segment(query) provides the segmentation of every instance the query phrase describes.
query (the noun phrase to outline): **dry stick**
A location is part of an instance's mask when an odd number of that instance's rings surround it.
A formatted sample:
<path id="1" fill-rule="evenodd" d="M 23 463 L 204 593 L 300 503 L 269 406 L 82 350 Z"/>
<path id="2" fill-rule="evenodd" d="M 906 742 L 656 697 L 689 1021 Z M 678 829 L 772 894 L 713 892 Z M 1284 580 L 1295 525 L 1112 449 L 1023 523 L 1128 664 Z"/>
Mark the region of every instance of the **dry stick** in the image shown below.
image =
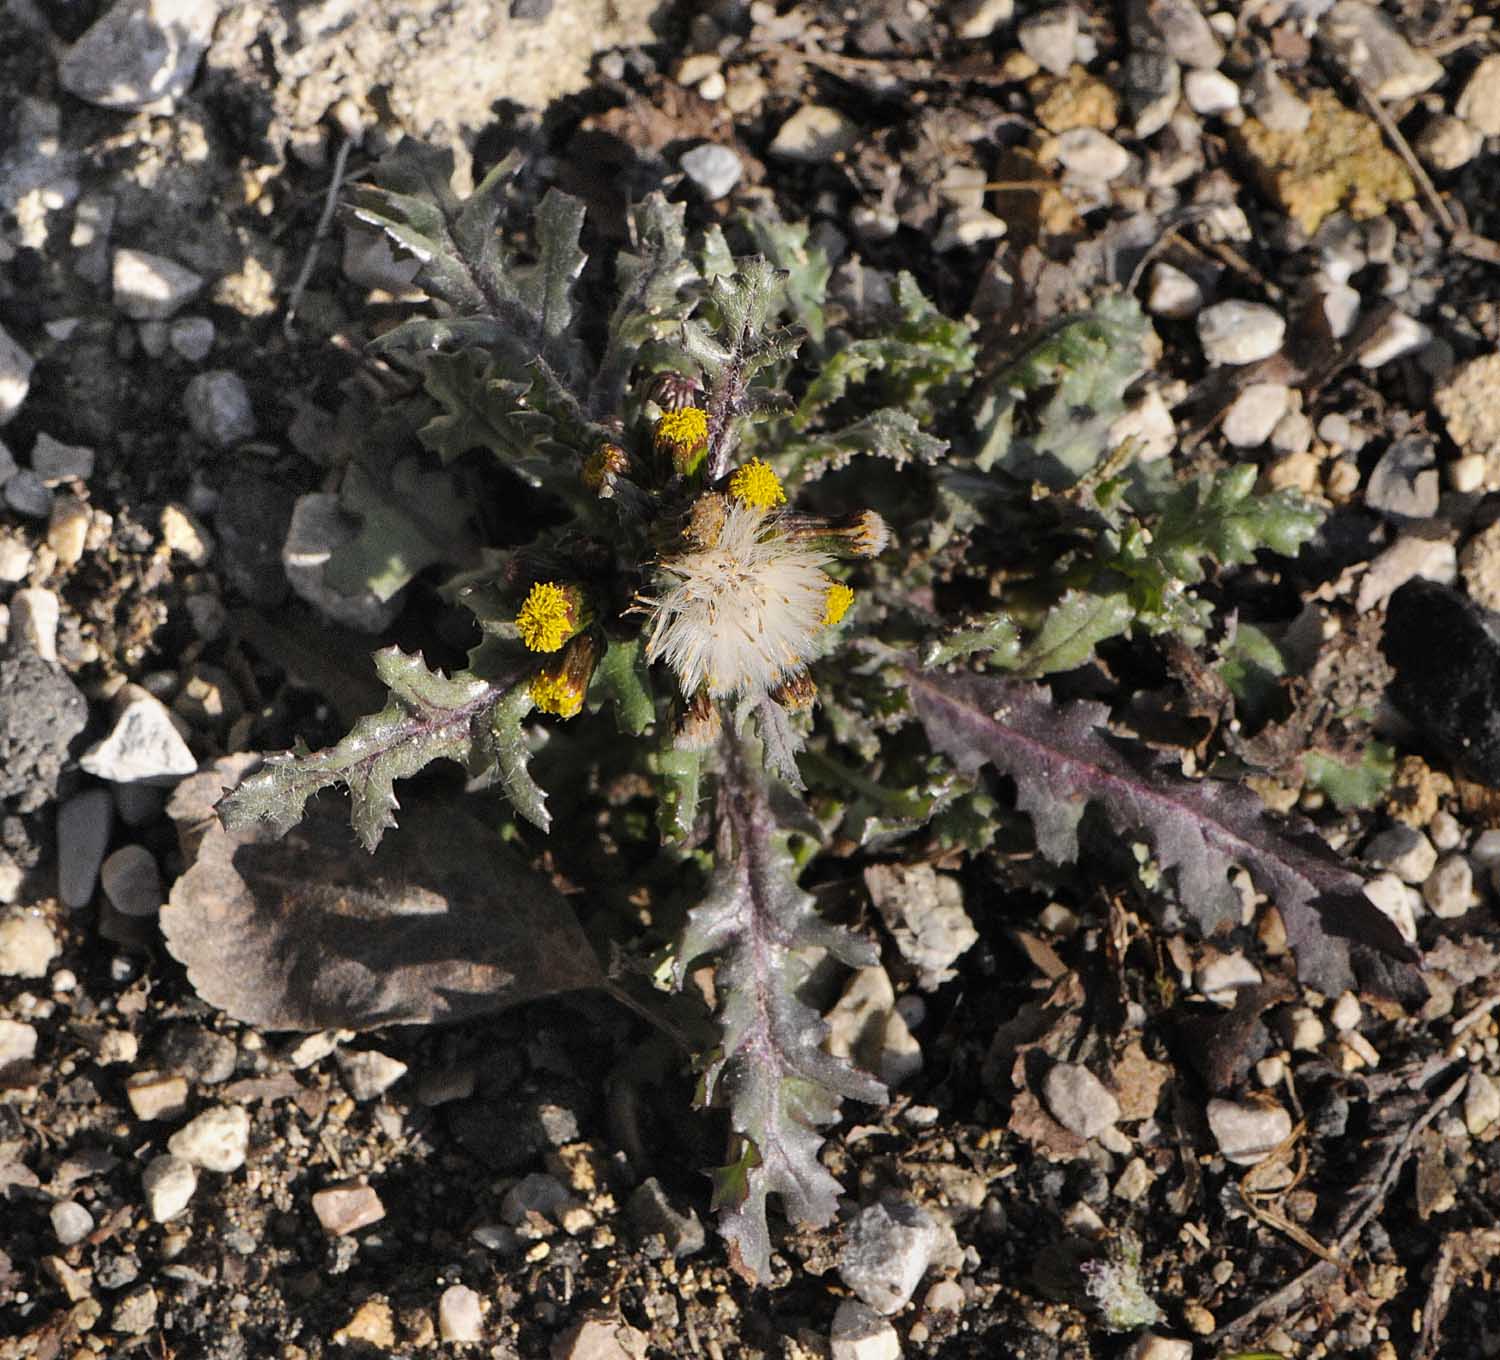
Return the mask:
<path id="1" fill-rule="evenodd" d="M 1421 1132 L 1459 1096 L 1469 1079 L 1466 1071 L 1451 1083 L 1407 1130 L 1400 1142 L 1388 1155 L 1384 1169 L 1362 1208 L 1337 1241 L 1333 1251 L 1345 1258 L 1364 1228 L 1379 1211 L 1411 1153 Z M 1339 1268 L 1324 1260 L 1318 1260 L 1285 1285 L 1209 1337 L 1210 1344 L 1219 1344 L 1238 1334 L 1266 1314 L 1284 1315 L 1301 1297 L 1313 1283 L 1337 1274 Z"/>
<path id="2" fill-rule="evenodd" d="M 1366 107 L 1381 127 L 1387 139 L 1401 157 L 1416 180 L 1425 198 L 1449 234 L 1457 234 L 1459 227 L 1452 214 L 1438 193 L 1432 181 L 1390 115 L 1369 92 L 1363 83 L 1351 73 L 1347 73 Z"/>
<path id="3" fill-rule="evenodd" d="M 284 338 L 291 340 L 293 333 L 293 325 L 299 303 L 308 283 L 316 261 L 319 243 L 327 235 L 337 204 L 338 195 L 342 185 L 349 156 L 354 145 L 354 138 L 345 137 L 338 151 L 332 177 L 326 193 L 322 211 L 298 275 L 289 294 L 282 327 Z"/>

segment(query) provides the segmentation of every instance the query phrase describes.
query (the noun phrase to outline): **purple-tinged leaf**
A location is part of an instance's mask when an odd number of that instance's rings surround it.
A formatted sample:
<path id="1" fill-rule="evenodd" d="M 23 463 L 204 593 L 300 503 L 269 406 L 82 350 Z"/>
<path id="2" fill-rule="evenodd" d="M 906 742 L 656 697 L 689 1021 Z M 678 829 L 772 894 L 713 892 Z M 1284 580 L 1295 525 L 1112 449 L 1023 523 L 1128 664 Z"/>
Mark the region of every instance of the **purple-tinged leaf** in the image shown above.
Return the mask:
<path id="1" fill-rule="evenodd" d="M 722 1041 L 702 1076 L 703 1102 L 728 1106 L 736 1140 L 731 1163 L 716 1174 L 716 1203 L 737 1270 L 752 1282 L 766 1279 L 770 1269 L 770 1239 L 766 1218 L 767 1194 L 777 1193 L 788 1216 L 802 1224 L 823 1227 L 835 1217 L 839 1184 L 817 1158 L 822 1139 L 816 1128 L 836 1118 L 840 1097 L 883 1103 L 887 1095 L 881 1083 L 828 1054 L 821 1046 L 827 1026 L 793 991 L 792 950 L 819 945 L 852 967 L 867 966 L 877 959 L 872 945 L 820 919 L 810 896 L 797 886 L 793 861 L 775 817 L 764 776 L 731 736 L 725 736 L 717 802 L 717 866 L 704 901 L 690 913 L 678 955 L 678 985 L 694 959 L 717 954 L 716 990 L 724 1000 L 721 1016 Z"/>
<path id="2" fill-rule="evenodd" d="M 1279 906 L 1302 980 L 1330 995 L 1357 986 L 1356 963 L 1370 985 L 1407 991 L 1415 986 L 1412 952 L 1390 920 L 1363 895 L 1363 878 L 1344 864 L 1307 825 L 1275 820 L 1248 788 L 1215 780 L 1192 780 L 1170 770 L 1148 752 L 1107 733 L 1107 709 L 1093 702 L 1055 703 L 1046 688 L 1021 681 L 912 668 L 907 675 L 912 703 L 933 744 L 968 774 L 988 763 L 1016 780 L 1019 807 L 1031 815 L 1040 852 L 1054 862 L 1069 862 L 1078 856 L 1077 828 L 1087 804 L 1097 802 L 1119 834 L 1143 836 L 1163 867 L 1174 870 L 1181 908 L 1208 934 L 1231 925 L 1239 919 L 1239 901 L 1228 880 L 1229 869 L 1241 864 Z"/>

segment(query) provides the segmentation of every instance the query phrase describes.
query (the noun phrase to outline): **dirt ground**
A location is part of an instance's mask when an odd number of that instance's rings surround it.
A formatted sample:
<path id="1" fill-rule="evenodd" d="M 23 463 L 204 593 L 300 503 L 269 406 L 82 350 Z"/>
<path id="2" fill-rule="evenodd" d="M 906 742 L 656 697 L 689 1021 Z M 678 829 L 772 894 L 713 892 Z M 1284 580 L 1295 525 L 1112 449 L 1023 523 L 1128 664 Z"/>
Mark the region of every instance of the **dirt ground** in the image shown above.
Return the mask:
<path id="1" fill-rule="evenodd" d="M 363 1355 L 834 1357 L 1363 1357 L 1398 1360 L 1500 1355 L 1500 1043 L 1496 897 L 1500 812 L 1483 749 L 1500 675 L 1492 641 L 1438 631 L 1404 717 L 1387 701 L 1386 601 L 1417 574 L 1499 608 L 1500 28 L 1484 3 L 1138 0 L 1045 7 L 999 0 L 646 4 L 639 0 L 382 0 L 377 5 L 9 0 L 0 7 L 0 581 L 10 638 L 0 674 L 0 1357 L 126 1356 L 216 1360 Z M 338 394 L 359 378 L 364 347 L 406 300 L 409 271 L 325 215 L 334 178 L 354 179 L 404 134 L 452 147 L 462 183 L 517 148 L 531 204 L 552 184 L 586 199 L 598 249 L 623 240 L 626 204 L 662 188 L 698 228 L 746 213 L 809 221 L 845 308 L 902 268 L 950 315 L 972 315 L 990 360 L 1064 312 L 1126 287 L 1150 312 L 1161 352 L 1134 394 L 1132 432 L 1190 470 L 1253 461 L 1264 489 L 1295 488 L 1328 508 L 1328 524 L 1294 563 L 1268 560 L 1213 584 L 1215 602 L 1303 657 L 1259 736 L 1257 790 L 1378 877 L 1388 911 L 1409 920 L 1423 958 L 1426 996 L 1321 996 L 1297 981 L 1275 913 L 1250 900 L 1243 928 L 1208 943 L 1157 920 L 1137 896 L 1080 874 L 1044 892 L 1012 844 L 969 855 L 923 839 L 822 857 L 810 876 L 826 902 L 866 915 L 876 864 L 962 905 L 978 939 L 929 991 L 896 973 L 917 1063 L 886 1110 L 849 1105 L 824 1154 L 849 1195 L 845 1220 L 824 1233 L 778 1227 L 775 1282 L 753 1290 L 730 1270 L 708 1200 L 719 1127 L 690 1112 L 693 1075 L 633 1016 L 602 997 L 548 1000 L 449 1027 L 288 1035 L 237 1023 L 201 1001 L 164 945 L 154 910 L 190 861 L 170 780 L 125 790 L 90 758 L 138 687 L 171 707 L 192 762 L 333 739 L 379 695 L 360 657 L 391 638 L 445 660 L 418 582 L 388 616 L 333 622 L 289 586 L 283 548 L 298 498 L 338 486 Z M 862 1206 L 916 1203 L 936 1226 L 903 1304 L 863 1339 L 834 1323 L 854 1289 L 844 1245 Z M 1079 1284 L 1081 1254 L 1134 1236 L 1160 1319 L 1148 1334 L 1109 1331 Z M 1118 1113 L 1082 1137 L 1027 1085 L 1042 1059 L 1102 1073 Z M 1379 740 L 1395 770 L 1366 799 L 1330 797 L 1303 760 L 1310 751 L 1355 763 Z M 1226 360 L 1201 315 L 1230 298 L 1256 304 L 1274 339 Z M 1275 1149 L 1234 1161 L 1224 1119 L 1263 1115 Z M 171 1207 L 166 1153 L 197 1163 L 189 1198 Z M 214 1115 L 188 1158 L 178 1134 Z"/>

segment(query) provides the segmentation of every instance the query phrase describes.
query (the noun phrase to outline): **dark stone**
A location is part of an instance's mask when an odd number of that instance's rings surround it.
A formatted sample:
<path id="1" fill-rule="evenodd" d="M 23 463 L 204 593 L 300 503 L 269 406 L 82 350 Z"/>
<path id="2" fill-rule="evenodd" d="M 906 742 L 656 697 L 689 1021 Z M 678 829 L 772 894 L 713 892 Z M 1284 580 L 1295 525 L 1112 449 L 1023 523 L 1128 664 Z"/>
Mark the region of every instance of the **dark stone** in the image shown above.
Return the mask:
<path id="1" fill-rule="evenodd" d="M 58 777 L 68 759 L 70 745 L 84 728 L 88 718 L 87 701 L 60 668 L 27 650 L 0 659 L 0 798 L 22 813 L 36 810 L 56 797 Z"/>
<path id="2" fill-rule="evenodd" d="M 296 493 L 292 487 L 259 474 L 245 473 L 233 478 L 223 490 L 214 525 L 220 542 L 222 568 L 233 585 L 252 604 L 262 608 L 274 608 L 284 600 L 289 589 L 280 555 L 291 520 Z"/>
<path id="3" fill-rule="evenodd" d="M 1417 435 L 1409 435 L 1393 441 L 1380 458 L 1370 475 L 1365 492 L 1365 503 L 1368 508 L 1389 516 L 1418 519 L 1429 518 L 1437 513 L 1439 501 L 1439 486 L 1434 447 L 1431 440 Z"/>
<path id="4" fill-rule="evenodd" d="M 546 19 L 552 11 L 554 0 L 511 0 L 510 9 L 510 17 L 517 20 L 540 21 Z"/>
<path id="5" fill-rule="evenodd" d="M 215 1085 L 227 1080 L 234 1074 L 237 1055 L 236 1045 L 227 1037 L 191 1024 L 180 1024 L 170 1027 L 157 1047 L 156 1062 L 163 1069 L 204 1085 Z"/>
<path id="6" fill-rule="evenodd" d="M 684 1214 L 673 1206 L 656 1178 L 652 1177 L 643 1182 L 632 1194 L 628 1204 L 628 1213 L 637 1230 L 643 1235 L 659 1235 L 675 1257 L 682 1258 L 702 1251 L 706 1242 L 705 1230 L 697 1215 L 690 1209 Z"/>
<path id="7" fill-rule="evenodd" d="M 1397 675 L 1388 692 L 1396 707 L 1444 757 L 1474 781 L 1500 786 L 1500 626 L 1500 618 L 1451 588 L 1418 578 L 1404 584 L 1390 598 L 1382 649 Z"/>

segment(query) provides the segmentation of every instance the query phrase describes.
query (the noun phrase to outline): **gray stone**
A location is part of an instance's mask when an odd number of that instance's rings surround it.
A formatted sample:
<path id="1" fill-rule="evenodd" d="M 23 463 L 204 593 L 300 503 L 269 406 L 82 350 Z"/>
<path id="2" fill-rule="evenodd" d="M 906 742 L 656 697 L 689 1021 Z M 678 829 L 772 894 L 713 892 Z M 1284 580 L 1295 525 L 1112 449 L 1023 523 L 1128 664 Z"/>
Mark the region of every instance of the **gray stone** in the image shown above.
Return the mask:
<path id="1" fill-rule="evenodd" d="M 1432 871 L 1436 862 L 1436 851 L 1427 836 L 1419 830 L 1403 823 L 1398 823 L 1372 837 L 1364 849 L 1362 856 L 1365 862 L 1377 868 L 1395 873 L 1402 881 L 1413 885 L 1422 883 Z"/>
<path id="2" fill-rule="evenodd" d="M 155 1062 L 163 1069 L 183 1076 L 200 1085 L 217 1085 L 227 1080 L 234 1074 L 238 1052 L 235 1043 L 227 1037 L 195 1024 L 184 1023 L 170 1026 L 155 1050 Z"/>
<path id="3" fill-rule="evenodd" d="M 1181 73 L 1178 64 L 1159 42 L 1137 42 L 1127 56 L 1125 67 L 1125 94 L 1134 134 L 1141 139 L 1152 136 L 1168 124 L 1178 104 L 1181 90 Z"/>
<path id="4" fill-rule="evenodd" d="M 336 1052 L 336 1059 L 346 1088 L 353 1099 L 362 1103 L 376 1098 L 397 1082 L 408 1070 L 407 1065 L 377 1050 L 371 1049 L 350 1051 L 341 1049 Z"/>
<path id="5" fill-rule="evenodd" d="M 256 422 L 248 390 L 239 375 L 226 370 L 211 370 L 193 377 L 184 391 L 183 404 L 189 424 L 199 437 L 218 448 L 226 448 L 253 437 L 256 432 Z"/>
<path id="6" fill-rule="evenodd" d="M 1455 104 L 1454 113 L 1486 137 L 1500 136 L 1500 53 L 1492 53 L 1481 60 L 1467 81 Z"/>
<path id="7" fill-rule="evenodd" d="M 938 1225 L 921 1206 L 905 1199 L 874 1203 L 860 1210 L 851 1220 L 838 1268 L 840 1278 L 860 1299 L 881 1314 L 890 1315 L 900 1310 L 910 1299 L 929 1265 L 940 1238 Z"/>
<path id="8" fill-rule="evenodd" d="M 1255 1103 L 1240 1103 L 1217 1098 L 1209 1101 L 1206 1113 L 1211 1131 L 1224 1157 L 1234 1165 L 1251 1166 L 1262 1161 L 1291 1136 L 1292 1122 L 1289 1113 L 1279 1105 Z"/>
<path id="9" fill-rule="evenodd" d="M 198 362 L 206 358 L 213 348 L 216 336 L 215 324 L 208 318 L 197 316 L 179 318 L 171 323 L 168 331 L 169 343 L 176 353 L 189 362 Z"/>
<path id="10" fill-rule="evenodd" d="M 0 1019 L 0 1071 L 13 1064 L 31 1062 L 34 1058 L 37 1050 L 38 1036 L 35 1026 L 10 1019 Z"/>
<path id="11" fill-rule="evenodd" d="M 1443 65 L 1430 55 L 1413 50 L 1387 15 L 1366 0 L 1338 0 L 1320 21 L 1318 35 L 1347 70 L 1377 98 L 1388 101 L 1404 99 L 1427 90 L 1444 77 Z"/>
<path id="12" fill-rule="evenodd" d="M 53 1204 L 48 1214 L 57 1242 L 66 1247 L 79 1243 L 94 1230 L 95 1220 L 88 1210 L 74 1201 L 62 1200 Z"/>
<path id="13" fill-rule="evenodd" d="M 92 447 L 67 445 L 45 433 L 39 433 L 33 446 L 30 460 L 33 471 L 49 486 L 55 486 L 62 482 L 75 478 L 85 482 L 94 474 L 95 452 Z"/>
<path id="14" fill-rule="evenodd" d="M 627 1207 L 628 1214 L 638 1231 L 644 1235 L 660 1235 L 668 1250 L 678 1259 L 694 1255 L 703 1250 L 706 1243 L 706 1234 L 700 1219 L 690 1207 L 685 1214 L 676 1209 L 655 1177 L 651 1177 L 641 1183 L 632 1194 Z"/>
<path id="15" fill-rule="evenodd" d="M 0 976 L 36 979 L 45 977 L 52 961 L 60 952 L 60 947 L 50 927 L 42 917 L 32 912 L 13 910 L 0 917 Z"/>
<path id="16" fill-rule="evenodd" d="M 1371 471 L 1365 490 L 1365 503 L 1368 508 L 1387 515 L 1418 519 L 1429 518 L 1437 513 L 1439 501 L 1439 480 L 1434 446 L 1430 438 L 1419 435 L 1408 435 L 1393 441 Z"/>
<path id="17" fill-rule="evenodd" d="M 55 797 L 59 775 L 70 760 L 70 745 L 88 722 L 88 707 L 84 697 L 61 670 L 24 646 L 0 658 L 0 798 L 7 802 L 9 812 L 33 812 Z"/>
<path id="18" fill-rule="evenodd" d="M 168 1142 L 168 1152 L 199 1168 L 222 1173 L 232 1172 L 243 1165 L 248 1147 L 250 1120 L 247 1111 L 237 1106 L 217 1106 L 203 1112 L 172 1136 Z"/>
<path id="19" fill-rule="evenodd" d="M 48 663 L 57 663 L 56 639 L 60 618 L 60 603 L 55 593 L 39 587 L 17 590 L 11 598 L 10 613 L 9 646 L 13 653 L 24 648 Z"/>
<path id="20" fill-rule="evenodd" d="M 1374 370 L 1393 360 L 1423 347 L 1432 339 L 1432 331 L 1424 324 L 1400 311 L 1390 316 L 1360 350 L 1358 363 L 1365 369 Z"/>
<path id="21" fill-rule="evenodd" d="M 1082 178 L 1109 181 L 1124 175 L 1131 165 L 1131 156 L 1120 144 L 1096 128 L 1082 127 L 1068 130 L 1058 135 L 1053 143 L 1054 153 L 1067 172 Z"/>
<path id="22" fill-rule="evenodd" d="M 4 443 L 0 441 L 0 487 L 19 470 L 19 466 L 10 450 Z"/>
<path id="23" fill-rule="evenodd" d="M 1170 54 L 1184 66 L 1209 71 L 1219 66 L 1224 57 L 1224 47 L 1195 0 L 1152 0 L 1149 9 L 1150 15 Z"/>
<path id="24" fill-rule="evenodd" d="M 1484 136 L 1478 129 L 1461 119 L 1450 115 L 1438 115 L 1427 123 L 1414 141 L 1413 146 L 1420 158 L 1430 167 L 1439 172 L 1449 172 L 1460 168 L 1475 158 L 1482 148 Z"/>
<path id="25" fill-rule="evenodd" d="M 1193 70 L 1188 72 L 1183 81 L 1183 93 L 1189 106 L 1198 114 L 1205 117 L 1216 117 L 1240 106 L 1240 92 L 1237 84 L 1222 72 L 1211 70 Z"/>
<path id="26" fill-rule="evenodd" d="M 1120 1107 L 1117 1099 L 1087 1067 L 1072 1063 L 1056 1063 L 1046 1074 L 1043 1084 L 1043 1098 L 1050 1113 L 1063 1127 L 1083 1138 L 1097 1137 L 1116 1123 L 1120 1116 Z"/>
<path id="27" fill-rule="evenodd" d="M 1266 442 L 1277 424 L 1287 412 L 1292 394 L 1286 385 L 1278 383 L 1250 383 L 1240 392 L 1225 414 L 1222 428 L 1226 441 L 1235 448 L 1255 448 Z"/>
<path id="28" fill-rule="evenodd" d="M 118 783 L 144 783 L 163 786 L 172 784 L 197 770 L 197 761 L 173 722 L 171 714 L 164 705 L 145 690 L 132 686 L 110 733 L 85 753 L 80 762 L 82 769 L 98 778 Z"/>
<path id="29" fill-rule="evenodd" d="M 10 509 L 26 518 L 44 520 L 50 516 L 53 495 L 40 476 L 30 469 L 20 469 L 5 481 L 3 491 L 5 502 Z"/>
<path id="30" fill-rule="evenodd" d="M 92 899 L 113 823 L 112 798 L 106 789 L 92 788 L 74 795 L 62 805 L 57 818 L 59 898 L 68 907 L 78 909 L 87 905 Z"/>
<path id="31" fill-rule="evenodd" d="M 0 427 L 9 422 L 20 408 L 28 393 L 35 360 L 0 326 Z"/>
<path id="32" fill-rule="evenodd" d="M 1264 62 L 1255 68 L 1244 90 L 1244 102 L 1258 120 L 1271 130 L 1283 132 L 1298 133 L 1304 131 L 1311 119 L 1311 108 L 1292 92 L 1269 62 Z"/>
<path id="33" fill-rule="evenodd" d="M 1198 336 L 1209 363 L 1243 365 L 1269 357 L 1280 349 L 1286 330 L 1286 321 L 1272 308 L 1263 304 L 1229 299 L 1206 308 L 1197 317 Z"/>
<path id="34" fill-rule="evenodd" d="M 860 127 L 840 111 L 828 106 L 807 104 L 803 106 L 780 127 L 769 148 L 770 154 L 784 159 L 810 164 L 823 163 L 850 149 L 860 137 Z"/>
<path id="35" fill-rule="evenodd" d="M 1071 5 L 1066 4 L 1037 11 L 1026 16 L 1017 26 L 1017 38 L 1023 51 L 1045 70 L 1057 75 L 1065 75 L 1074 63 L 1079 33 L 1078 15 Z"/>
<path id="36" fill-rule="evenodd" d="M 1014 13 L 1014 0 L 959 0 L 950 8 L 949 15 L 955 36 L 965 40 L 977 40 L 988 38 L 996 29 L 1010 23 Z"/>
<path id="37" fill-rule="evenodd" d="M 902 1353 L 899 1335 L 886 1319 L 868 1305 L 856 1299 L 843 1299 L 835 1312 L 830 1331 L 830 1360 L 898 1360 Z"/>
<path id="38" fill-rule="evenodd" d="M 63 55 L 57 70 L 61 87 L 83 100 L 106 108 L 129 109 L 163 109 L 188 91 L 211 40 L 219 9 L 216 0 L 118 0 Z"/>
<path id="39" fill-rule="evenodd" d="M 1421 892 L 1424 902 L 1435 917 L 1442 919 L 1453 919 L 1464 915 L 1477 904 L 1472 866 L 1463 854 L 1448 854 L 1439 859 L 1432 872 L 1423 883 Z"/>
<path id="40" fill-rule="evenodd" d="M 1477 1137 L 1500 1118 L 1500 1089 L 1490 1075 L 1479 1069 L 1470 1073 L 1464 1094 L 1463 1118 L 1465 1127 L 1471 1136 Z"/>
<path id="41" fill-rule="evenodd" d="M 526 1222 L 532 1214 L 554 1221 L 573 1202 L 567 1188 L 555 1177 L 545 1173 L 533 1173 L 523 1177 L 507 1191 L 502 1201 L 500 1215 L 503 1221 L 512 1226 L 518 1226 Z"/>
<path id="42" fill-rule="evenodd" d="M 1205 300 L 1202 288 L 1192 276 L 1165 261 L 1156 261 L 1151 267 L 1148 283 L 1147 308 L 1152 314 L 1172 319 L 1189 319 L 1204 307 Z"/>
<path id="43" fill-rule="evenodd" d="M 743 167 L 740 157 L 730 148 L 710 143 L 706 143 L 683 153 L 679 160 L 682 170 L 708 200 L 713 201 L 727 196 L 743 175 Z"/>
<path id="44" fill-rule="evenodd" d="M 185 1210 L 197 1187 L 197 1174 L 193 1165 L 182 1157 L 171 1155 L 161 1155 L 152 1159 L 143 1173 L 142 1180 L 147 1210 L 153 1222 L 165 1223 Z"/>
<path id="45" fill-rule="evenodd" d="M 825 1043 L 829 1052 L 874 1073 L 887 1085 L 898 1085 L 921 1069 L 921 1051 L 896 1003 L 893 987 L 884 968 L 878 964 L 853 972 L 835 1006 L 827 1013 L 828 1035 Z"/>
<path id="46" fill-rule="evenodd" d="M 136 917 L 155 917 L 164 901 L 161 876 L 155 857 L 142 845 L 127 845 L 113 852 L 104 860 L 100 871 L 101 885 L 106 897 L 115 909 L 125 915 Z"/>
<path id="47" fill-rule="evenodd" d="M 438 1301 L 438 1330 L 440 1339 L 445 1342 L 470 1343 L 481 1340 L 483 1323 L 480 1294 L 467 1286 L 456 1284 L 445 1289 Z"/>
<path id="48" fill-rule="evenodd" d="M 930 992 L 956 976 L 952 966 L 978 939 L 978 934 L 963 906 L 963 887 L 954 876 L 938 873 L 928 864 L 873 866 L 865 872 L 865 881 L 875 905 L 903 958 L 918 969 L 920 989 Z"/>
<path id="49" fill-rule="evenodd" d="M 200 275 L 170 259 L 149 252 L 128 248 L 118 248 L 114 254 L 112 272 L 113 301 L 126 316 L 138 321 L 167 320 L 202 290 L 205 281 Z"/>
<path id="50" fill-rule="evenodd" d="M 383 1219 L 385 1210 L 376 1190 L 366 1183 L 349 1183 L 329 1187 L 314 1193 L 311 1197 L 313 1210 L 325 1232 L 333 1236 L 344 1236 Z"/>
<path id="51" fill-rule="evenodd" d="M 941 252 L 959 248 L 969 248 L 1005 235 L 1008 226 L 1004 220 L 982 208 L 960 207 L 947 212 L 933 242 L 933 250 Z"/>
<path id="52" fill-rule="evenodd" d="M 336 494 L 310 493 L 296 499 L 281 556 L 286 578 L 295 593 L 332 621 L 359 632 L 376 633 L 388 627 L 402 606 L 404 591 L 383 601 L 371 590 L 354 595 L 341 594 L 326 582 L 327 566 L 334 552 L 357 535 L 358 525 L 341 511 Z"/>

